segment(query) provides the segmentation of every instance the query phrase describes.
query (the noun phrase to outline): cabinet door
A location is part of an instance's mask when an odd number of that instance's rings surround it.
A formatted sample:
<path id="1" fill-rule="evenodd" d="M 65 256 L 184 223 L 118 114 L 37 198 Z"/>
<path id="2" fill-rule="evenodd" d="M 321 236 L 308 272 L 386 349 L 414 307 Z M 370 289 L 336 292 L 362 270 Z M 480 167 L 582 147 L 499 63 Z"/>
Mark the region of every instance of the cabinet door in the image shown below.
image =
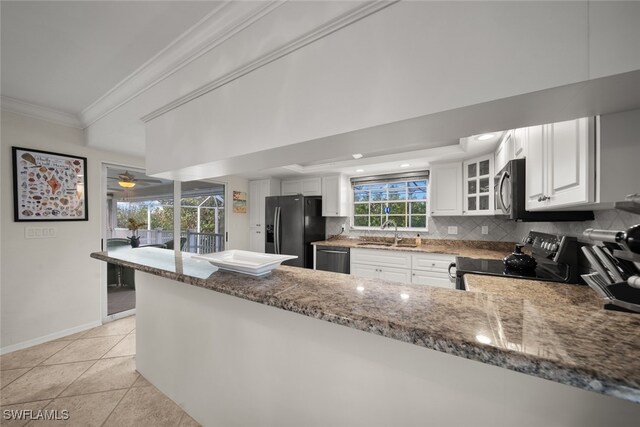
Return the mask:
<path id="1" fill-rule="evenodd" d="M 379 272 L 380 268 L 372 265 L 361 264 L 352 262 L 350 266 L 350 274 L 358 277 L 369 278 L 379 278 L 380 273 Z"/>
<path id="2" fill-rule="evenodd" d="M 260 226 L 264 228 L 265 224 L 265 216 L 266 210 L 265 201 L 266 197 L 271 196 L 272 194 L 271 182 L 268 180 L 259 181 L 260 185 L 259 216 L 258 226 Z"/>
<path id="3" fill-rule="evenodd" d="M 258 252 L 263 253 L 265 252 L 265 245 L 264 234 L 261 228 L 251 228 L 250 231 L 250 250 L 254 252 Z"/>
<path id="4" fill-rule="evenodd" d="M 390 267 L 379 267 L 380 273 L 379 278 L 385 280 L 403 283 L 411 283 L 411 270 L 407 269 L 396 268 Z"/>
<path id="5" fill-rule="evenodd" d="M 589 162 L 591 148 L 590 127 L 588 118 L 555 123 L 548 125 L 548 140 L 546 144 L 549 153 L 548 162 L 549 167 L 546 174 L 547 180 L 547 190 L 545 194 L 548 198 L 547 207 L 560 207 L 578 205 L 593 202 L 591 182 L 589 178 L 593 169 Z"/>
<path id="6" fill-rule="evenodd" d="M 454 164 L 435 165 L 431 167 L 430 184 L 430 210 L 432 216 L 445 216 L 462 215 L 462 163 L 452 163 Z"/>
<path id="7" fill-rule="evenodd" d="M 294 181 L 282 181 L 281 186 L 281 192 L 283 196 L 292 195 L 302 194 L 302 180 L 296 180 Z"/>
<path id="8" fill-rule="evenodd" d="M 323 216 L 339 216 L 340 212 L 340 178 L 337 176 L 328 176 L 322 178 L 322 206 Z"/>
<path id="9" fill-rule="evenodd" d="M 264 217 L 264 197 L 261 193 L 261 185 L 262 181 L 249 181 L 249 213 L 250 227 L 258 227 L 262 224 Z"/>
<path id="10" fill-rule="evenodd" d="M 495 165 L 494 169 L 497 174 L 510 160 L 514 158 L 513 149 L 514 151 L 513 142 L 513 133 L 509 130 L 499 145 L 495 153 Z"/>
<path id="11" fill-rule="evenodd" d="M 411 282 L 413 284 L 424 285 L 447 288 L 455 289 L 455 283 L 449 279 L 448 274 L 420 271 L 415 271 L 412 273 Z"/>
<path id="12" fill-rule="evenodd" d="M 543 126 L 533 126 L 528 129 L 526 168 L 526 204 L 527 210 L 534 210 L 542 208 L 546 205 L 546 202 L 538 199 L 544 198 L 545 188 L 545 176 L 547 167 L 545 157 L 545 143 L 543 135 Z"/>
<path id="13" fill-rule="evenodd" d="M 493 156 L 485 156 L 480 158 L 474 159 L 464 162 L 463 196 L 463 215 L 494 215 L 494 194 L 493 181 L 494 175 L 493 160 Z"/>
<path id="14" fill-rule="evenodd" d="M 317 196 L 322 194 L 321 185 L 321 178 L 309 178 L 302 181 L 302 194 L 305 196 Z"/>
<path id="15" fill-rule="evenodd" d="M 527 153 L 527 146 L 528 128 L 520 128 L 514 130 L 513 135 L 513 158 L 517 159 L 526 157 Z"/>

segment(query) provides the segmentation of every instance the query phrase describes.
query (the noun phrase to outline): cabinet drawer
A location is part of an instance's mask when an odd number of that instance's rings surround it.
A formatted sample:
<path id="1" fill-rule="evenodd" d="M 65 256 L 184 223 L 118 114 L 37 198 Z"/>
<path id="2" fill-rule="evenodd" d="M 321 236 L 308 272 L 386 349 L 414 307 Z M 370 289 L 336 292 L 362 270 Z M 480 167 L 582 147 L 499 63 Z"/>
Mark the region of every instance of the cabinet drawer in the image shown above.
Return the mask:
<path id="1" fill-rule="evenodd" d="M 438 273 L 418 271 L 413 271 L 411 278 L 411 283 L 413 284 L 447 288 L 451 289 L 455 289 L 455 283 L 451 281 L 446 273 Z"/>
<path id="2" fill-rule="evenodd" d="M 351 262 L 354 263 L 367 264 L 381 266 L 397 267 L 411 269 L 411 254 L 397 251 L 392 251 L 368 249 L 351 249 Z"/>
<path id="3" fill-rule="evenodd" d="M 442 271 L 447 271 L 450 263 L 455 262 L 455 256 L 451 255 L 443 254 L 427 254 L 423 255 L 422 254 L 418 255 L 412 255 L 412 268 L 415 270 L 424 270 L 431 271 L 435 270 Z"/>

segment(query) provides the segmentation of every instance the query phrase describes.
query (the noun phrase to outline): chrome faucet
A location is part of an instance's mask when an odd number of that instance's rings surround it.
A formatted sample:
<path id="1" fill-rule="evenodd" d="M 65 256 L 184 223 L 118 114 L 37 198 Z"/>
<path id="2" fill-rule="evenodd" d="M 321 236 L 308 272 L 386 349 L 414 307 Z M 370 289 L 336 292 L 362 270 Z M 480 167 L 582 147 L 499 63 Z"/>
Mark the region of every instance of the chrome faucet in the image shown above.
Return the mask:
<path id="1" fill-rule="evenodd" d="M 385 229 L 391 226 L 395 227 L 394 244 L 392 245 L 397 246 L 398 242 L 402 240 L 402 239 L 398 237 L 398 235 L 397 224 L 392 220 L 387 220 L 382 224 L 381 229 Z"/>

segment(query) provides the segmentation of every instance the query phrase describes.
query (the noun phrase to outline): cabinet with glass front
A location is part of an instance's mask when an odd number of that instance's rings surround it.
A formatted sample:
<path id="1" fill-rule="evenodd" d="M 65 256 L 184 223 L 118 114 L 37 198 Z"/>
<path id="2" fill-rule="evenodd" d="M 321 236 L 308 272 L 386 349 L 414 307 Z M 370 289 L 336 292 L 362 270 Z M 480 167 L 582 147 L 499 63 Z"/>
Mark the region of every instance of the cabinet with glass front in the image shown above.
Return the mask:
<path id="1" fill-rule="evenodd" d="M 463 186 L 464 184 L 463 215 L 494 215 L 494 201 L 493 184 L 494 168 L 492 155 L 485 156 L 465 161 L 463 165 L 464 175 Z"/>

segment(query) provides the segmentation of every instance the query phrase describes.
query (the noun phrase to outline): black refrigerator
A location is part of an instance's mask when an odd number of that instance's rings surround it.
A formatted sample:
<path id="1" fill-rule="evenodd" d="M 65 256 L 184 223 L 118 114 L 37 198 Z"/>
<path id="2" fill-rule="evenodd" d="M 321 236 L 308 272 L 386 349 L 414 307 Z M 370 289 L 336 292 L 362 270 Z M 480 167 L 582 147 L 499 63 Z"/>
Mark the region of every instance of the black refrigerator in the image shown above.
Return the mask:
<path id="1" fill-rule="evenodd" d="M 297 255 L 298 258 L 282 263 L 286 265 L 309 268 L 313 268 L 313 250 L 311 242 L 325 240 L 325 219 L 322 215 L 322 200 L 320 196 L 307 197 L 300 195 L 293 196 L 274 196 L 266 198 L 265 215 L 266 233 L 265 252 L 275 254 Z"/>

